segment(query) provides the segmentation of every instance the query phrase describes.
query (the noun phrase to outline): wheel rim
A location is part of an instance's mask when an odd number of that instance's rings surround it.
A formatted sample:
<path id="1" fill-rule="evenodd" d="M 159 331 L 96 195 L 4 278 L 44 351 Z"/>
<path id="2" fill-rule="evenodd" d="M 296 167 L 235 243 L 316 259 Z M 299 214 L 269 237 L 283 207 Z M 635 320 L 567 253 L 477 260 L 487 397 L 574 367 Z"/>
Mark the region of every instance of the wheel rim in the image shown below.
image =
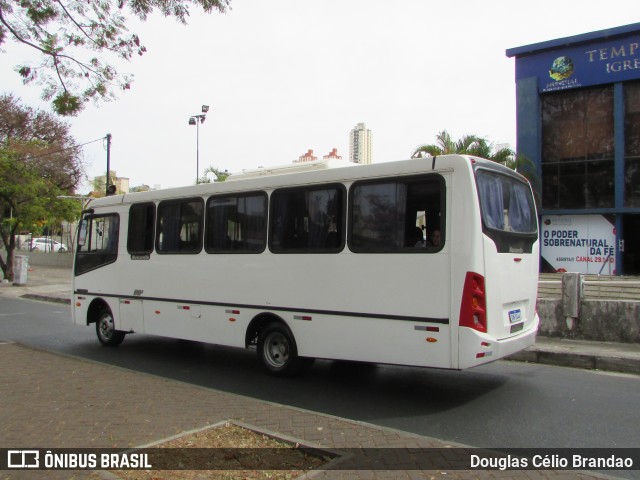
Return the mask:
<path id="1" fill-rule="evenodd" d="M 276 332 L 271 332 L 265 340 L 264 358 L 269 365 L 275 368 L 280 368 L 287 364 L 289 358 L 290 346 L 287 338 L 282 333 Z"/>
<path id="2" fill-rule="evenodd" d="M 101 316 L 99 320 L 99 334 L 101 338 L 107 341 L 113 336 L 115 329 L 113 318 L 110 314 L 106 313 Z"/>

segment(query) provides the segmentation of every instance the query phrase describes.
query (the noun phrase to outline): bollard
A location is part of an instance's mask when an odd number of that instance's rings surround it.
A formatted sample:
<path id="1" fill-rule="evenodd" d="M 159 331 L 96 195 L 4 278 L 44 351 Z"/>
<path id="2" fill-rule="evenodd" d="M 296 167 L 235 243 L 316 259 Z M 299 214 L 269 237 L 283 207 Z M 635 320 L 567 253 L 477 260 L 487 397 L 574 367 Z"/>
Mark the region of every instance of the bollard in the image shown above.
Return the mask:
<path id="1" fill-rule="evenodd" d="M 13 286 L 23 286 L 27 284 L 28 271 L 29 257 L 25 256 L 16 255 L 14 258 L 14 277 Z"/>
<path id="2" fill-rule="evenodd" d="M 581 277 L 580 273 L 564 273 L 562 277 L 562 302 L 563 314 L 567 322 L 567 328 L 570 330 L 576 330 L 578 326 L 580 314 L 581 292 Z"/>

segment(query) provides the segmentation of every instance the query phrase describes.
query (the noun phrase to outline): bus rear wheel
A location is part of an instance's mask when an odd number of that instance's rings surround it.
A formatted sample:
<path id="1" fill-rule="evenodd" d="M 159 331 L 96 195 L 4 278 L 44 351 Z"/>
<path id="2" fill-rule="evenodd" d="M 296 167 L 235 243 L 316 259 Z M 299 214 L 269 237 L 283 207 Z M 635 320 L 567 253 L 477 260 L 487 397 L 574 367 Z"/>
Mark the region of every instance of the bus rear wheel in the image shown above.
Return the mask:
<path id="1" fill-rule="evenodd" d="M 104 308 L 100 313 L 96 322 L 96 330 L 97 336 L 101 344 L 107 346 L 116 346 L 122 343 L 125 337 L 125 333 L 115 329 L 115 324 L 112 313 L 108 309 Z"/>
<path id="2" fill-rule="evenodd" d="M 298 356 L 295 340 L 289 329 L 285 325 L 275 322 L 266 326 L 259 335 L 257 350 L 258 356 L 265 369 L 270 373 L 277 376 L 291 376 L 300 372 L 303 367 L 311 363 L 306 358 L 302 358 Z"/>

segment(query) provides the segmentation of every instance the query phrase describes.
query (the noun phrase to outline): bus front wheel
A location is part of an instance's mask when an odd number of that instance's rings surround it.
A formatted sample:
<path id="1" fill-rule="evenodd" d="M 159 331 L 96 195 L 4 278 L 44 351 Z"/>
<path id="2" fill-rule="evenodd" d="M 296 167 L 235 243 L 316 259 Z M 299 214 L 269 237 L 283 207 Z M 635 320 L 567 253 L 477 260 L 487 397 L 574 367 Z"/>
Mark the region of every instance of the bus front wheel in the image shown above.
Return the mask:
<path id="1" fill-rule="evenodd" d="M 116 346 L 122 343 L 126 333 L 115 329 L 114 317 L 108 309 L 102 309 L 96 322 L 96 330 L 97 336 L 101 344 L 107 346 Z"/>
<path id="2" fill-rule="evenodd" d="M 277 376 L 290 376 L 300 372 L 305 365 L 305 359 L 298 356 L 296 343 L 292 334 L 286 326 L 278 322 L 274 322 L 266 326 L 259 335 L 257 350 L 258 356 L 262 364 L 266 369 L 270 373 Z"/>

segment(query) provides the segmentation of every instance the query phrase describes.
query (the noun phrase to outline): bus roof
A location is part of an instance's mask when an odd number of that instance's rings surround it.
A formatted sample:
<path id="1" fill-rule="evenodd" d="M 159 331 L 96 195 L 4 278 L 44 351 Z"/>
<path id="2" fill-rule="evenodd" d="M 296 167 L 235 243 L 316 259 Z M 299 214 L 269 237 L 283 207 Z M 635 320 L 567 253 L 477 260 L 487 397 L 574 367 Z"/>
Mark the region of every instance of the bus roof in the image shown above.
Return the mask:
<path id="1" fill-rule="evenodd" d="M 256 169 L 246 170 L 231 174 L 225 181 L 232 181 L 266 176 L 305 172 L 317 170 L 321 170 L 354 166 L 358 166 L 359 164 L 347 161 L 334 159 L 328 160 L 321 160 L 306 162 L 302 162 L 271 167 L 260 167 Z"/>
<path id="2" fill-rule="evenodd" d="M 470 169 L 473 165 L 486 167 L 519 177 L 518 173 L 498 163 L 477 157 L 462 155 L 444 155 L 442 156 L 403 160 L 364 165 L 344 161 L 328 160 L 254 169 L 230 175 L 225 182 L 205 183 L 195 185 L 116 195 L 92 200 L 87 208 L 98 207 L 136 202 L 148 202 L 174 198 L 230 193 L 234 192 L 277 188 L 326 182 L 352 181 L 382 177 L 408 175 L 451 170 L 465 165 Z"/>

